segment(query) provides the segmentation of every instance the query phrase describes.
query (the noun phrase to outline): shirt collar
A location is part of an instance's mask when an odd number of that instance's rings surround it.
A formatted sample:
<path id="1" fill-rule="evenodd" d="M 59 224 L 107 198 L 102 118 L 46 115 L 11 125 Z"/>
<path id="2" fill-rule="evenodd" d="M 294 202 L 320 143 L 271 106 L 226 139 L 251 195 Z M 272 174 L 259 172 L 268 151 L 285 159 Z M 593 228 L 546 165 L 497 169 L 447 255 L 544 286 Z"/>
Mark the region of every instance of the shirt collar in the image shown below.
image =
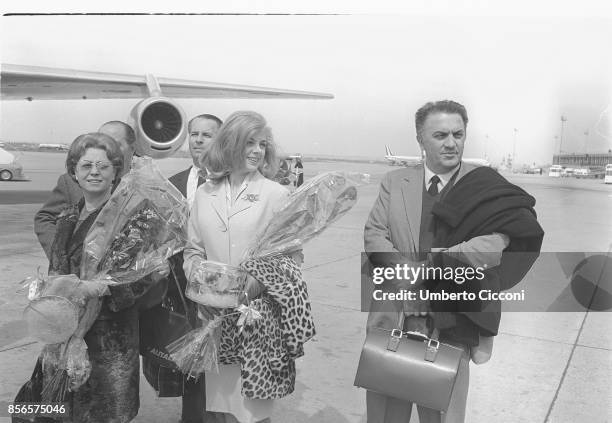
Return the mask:
<path id="1" fill-rule="evenodd" d="M 456 167 L 449 171 L 443 174 L 437 174 L 440 179 L 440 183 L 442 188 L 448 183 L 454 174 L 460 167 L 460 162 Z M 425 184 L 428 188 L 431 179 L 436 173 L 430 170 L 426 164 L 424 165 L 425 177 Z"/>
<path id="2" fill-rule="evenodd" d="M 190 170 L 190 176 L 194 177 L 198 176 L 199 177 L 207 178 L 206 177 L 207 172 L 203 171 L 199 168 L 194 165 L 193 164 Z"/>

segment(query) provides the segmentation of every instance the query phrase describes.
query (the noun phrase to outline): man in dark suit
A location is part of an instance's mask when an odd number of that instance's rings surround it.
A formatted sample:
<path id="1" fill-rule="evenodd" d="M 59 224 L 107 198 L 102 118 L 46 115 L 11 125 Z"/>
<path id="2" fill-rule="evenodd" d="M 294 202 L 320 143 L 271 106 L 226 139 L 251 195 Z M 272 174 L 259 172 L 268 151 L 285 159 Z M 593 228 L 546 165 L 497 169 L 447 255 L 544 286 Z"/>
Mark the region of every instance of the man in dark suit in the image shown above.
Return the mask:
<path id="1" fill-rule="evenodd" d="M 179 396 L 182 390 L 182 423 L 204 423 L 215 422 L 214 416 L 210 416 L 205 410 L 205 384 L 203 375 L 197 380 L 187 379 L 179 372 L 166 369 L 148 356 L 143 356 L 143 371 L 147 379 L 159 393 L 165 392 L 164 396 Z M 218 117 L 208 114 L 203 114 L 195 117 L 188 122 L 189 147 L 193 163 L 190 167 L 170 177 L 169 181 L 186 197 L 191 207 L 196 190 L 206 179 L 206 171 L 200 168 L 200 162 L 201 156 L 216 134 L 222 122 Z M 162 308 L 170 307 L 190 317 L 190 325 L 196 325 L 195 316 L 196 312 L 194 303 L 187 299 L 181 297 L 185 290 L 187 282 L 183 269 L 182 252 L 170 258 L 172 271 L 169 276 L 168 291 L 161 305 L 142 312 L 141 317 L 141 325 L 143 329 L 155 316 L 159 316 Z M 183 300 L 187 303 L 188 310 L 184 311 Z"/>
<path id="2" fill-rule="evenodd" d="M 498 282 L 502 252 L 513 243 L 521 247 L 525 238 L 530 241 L 529 247 L 539 251 L 543 234 L 537 222 L 532 208 L 535 200 L 519 188 L 511 184 L 491 169 L 479 168 L 461 161 L 466 137 L 467 112 L 461 104 L 446 100 L 426 104 L 417 111 L 415 120 L 418 144 L 426 156 L 423 164 L 390 172 L 383 178 L 379 194 L 364 229 L 365 250 L 374 266 L 393 267 L 397 264 L 417 267 L 421 264 L 432 265 L 430 252 L 443 249 L 467 257 L 469 264 L 475 266 L 471 261 L 480 253 L 486 253 L 491 281 Z M 435 313 L 433 321 L 440 340 L 463 349 L 464 353 L 461 359 L 448 411 L 443 415 L 438 411 L 418 406 L 419 419 L 421 423 L 439 422 L 464 422 L 469 380 L 470 349 L 478 346 L 482 333 L 489 337 L 496 335 L 499 321 L 486 321 L 486 313 Z M 534 230 L 528 234 L 516 234 L 500 226 L 491 225 L 474 237 L 465 237 L 445 246 L 438 229 L 444 223 L 438 221 L 440 206 L 458 190 L 461 194 L 458 202 L 479 202 L 484 191 L 501 187 L 516 196 L 509 201 L 500 202 L 493 197 L 480 208 L 478 204 L 458 226 L 471 222 L 471 216 L 492 206 L 495 212 L 513 213 L 511 218 L 520 222 L 519 229 L 529 225 Z M 431 306 L 428 302 L 409 301 L 404 303 L 372 301 L 367 327 L 397 328 L 402 312 L 413 327 L 404 326 L 401 330 L 430 329 L 432 320 L 425 324 Z M 369 391 L 367 395 L 368 422 L 406 423 L 411 419 L 412 403 Z M 391 291 L 425 289 L 431 281 L 390 280 L 384 283 Z M 489 218 L 495 221 L 496 215 L 482 216 L 482 222 Z M 509 210 L 503 208 L 510 203 Z M 446 239 L 454 239 L 447 234 Z"/>
<path id="3" fill-rule="evenodd" d="M 169 181 L 175 185 L 187 199 L 191 207 L 197 187 L 205 181 L 206 171 L 200 168 L 200 158 L 202 153 L 210 143 L 223 122 L 216 116 L 209 114 L 202 114 L 191 119 L 188 124 L 189 144 L 189 149 L 192 157 L 193 165 L 183 171 L 176 174 L 170 177 Z"/>
<path id="4" fill-rule="evenodd" d="M 49 258 L 53 240 L 55 236 L 55 227 L 57 218 L 61 211 L 71 205 L 79 202 L 82 197 L 82 192 L 80 187 L 76 181 L 68 173 L 64 173 L 58 179 L 57 185 L 52 191 L 50 197 L 36 214 L 34 220 L 34 230 L 45 253 Z M 98 131 L 110 136 L 118 142 L 124 157 L 124 174 L 129 171 L 135 147 L 135 134 L 132 128 L 128 125 L 119 121 L 109 121 L 102 125 Z"/>

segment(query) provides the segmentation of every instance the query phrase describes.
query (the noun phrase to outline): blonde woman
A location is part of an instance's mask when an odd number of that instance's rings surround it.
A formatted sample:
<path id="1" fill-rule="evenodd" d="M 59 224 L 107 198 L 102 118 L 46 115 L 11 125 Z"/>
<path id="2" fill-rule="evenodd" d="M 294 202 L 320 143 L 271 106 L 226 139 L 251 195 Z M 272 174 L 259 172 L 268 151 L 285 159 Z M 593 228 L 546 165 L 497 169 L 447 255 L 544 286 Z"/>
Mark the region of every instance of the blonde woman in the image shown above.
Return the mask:
<path id="1" fill-rule="evenodd" d="M 205 259 L 237 266 L 241 264 L 245 251 L 253 241 L 260 229 L 269 223 L 275 210 L 279 208 L 288 196 L 288 190 L 263 175 L 274 174 L 278 162 L 271 132 L 264 118 L 258 113 L 245 111 L 232 114 L 221 127 L 203 160 L 202 167 L 208 170 L 209 180 L 197 190 L 188 226 L 188 243 L 184 253 L 184 267 L 187 278 L 191 280 L 198 263 Z M 221 365 L 219 373 L 207 372 L 205 377 L 207 410 L 215 413 L 217 421 L 249 423 L 270 421 L 273 399 L 252 399 L 242 395 L 241 367 L 237 364 Z M 246 288 L 249 298 L 257 298 L 265 289 L 255 278 L 249 275 Z"/>

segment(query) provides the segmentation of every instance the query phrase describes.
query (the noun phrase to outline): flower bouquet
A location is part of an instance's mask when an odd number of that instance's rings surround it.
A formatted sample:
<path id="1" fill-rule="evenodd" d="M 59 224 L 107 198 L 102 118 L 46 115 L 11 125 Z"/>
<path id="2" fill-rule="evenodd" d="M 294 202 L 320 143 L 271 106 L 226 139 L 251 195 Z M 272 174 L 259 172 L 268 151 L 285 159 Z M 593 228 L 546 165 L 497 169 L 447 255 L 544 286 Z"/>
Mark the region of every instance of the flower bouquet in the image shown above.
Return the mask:
<path id="1" fill-rule="evenodd" d="M 86 290 L 101 284 L 105 286 L 124 285 L 137 281 L 153 272 L 162 272 L 167 269 L 167 259 L 183 249 L 186 241 L 186 226 L 188 207 L 183 196 L 162 174 L 150 158 L 136 158 L 132 169 L 122 180 L 98 215 L 84 242 L 81 266 L 81 286 Z M 88 295 L 84 301 L 72 301 L 78 308 L 78 324 L 67 340 L 58 337 L 47 340 L 63 342 L 58 354 L 47 358 L 56 362 L 57 373 L 43 389 L 45 401 L 62 400 L 68 390 L 75 391 L 88 379 L 91 367 L 83 338 L 99 314 L 103 301 L 100 295 Z M 63 326 L 62 320 L 67 318 L 57 313 L 45 313 L 46 319 L 59 327 Z M 62 333 L 62 338 L 75 326 L 73 320 Z M 65 299 L 74 300 L 69 294 Z"/>
<path id="2" fill-rule="evenodd" d="M 203 261 L 196 270 L 194 277 L 187 285 L 185 293 L 186 297 L 197 303 L 218 308 L 237 308 L 240 304 L 240 297 L 243 295 L 246 282 L 246 272 L 240 268 L 212 261 Z"/>
<path id="3" fill-rule="evenodd" d="M 30 302 L 24 311 L 24 318 L 28 326 L 29 335 L 46 344 L 54 344 L 66 342 L 76 330 L 85 310 L 86 303 L 90 298 L 104 296 L 109 292 L 107 286 L 104 282 L 80 280 L 76 275 L 62 275 L 45 277 L 40 274 L 37 278 L 28 278 L 27 283 L 29 289 L 28 298 Z"/>
<path id="4" fill-rule="evenodd" d="M 291 194 L 283 207 L 276 212 L 269 225 L 263 229 L 252 246 L 246 251 L 245 258 L 267 257 L 271 255 L 286 254 L 300 249 L 304 243 L 323 232 L 330 225 L 351 209 L 357 201 L 357 187 L 369 182 L 369 175 L 365 174 L 333 171 L 320 174 L 308 181 Z"/>
<path id="5" fill-rule="evenodd" d="M 28 326 L 28 331 L 31 336 L 46 344 L 52 344 L 63 345 L 62 363 L 58 366 L 65 370 L 58 378 L 53 378 L 52 382 L 46 385 L 41 393 L 46 400 L 62 402 L 68 389 L 75 390 L 87 380 L 91 371 L 91 367 L 87 358 L 87 347 L 82 338 L 73 337 L 78 331 L 80 323 L 90 319 L 92 311 L 91 305 L 99 303 L 99 297 L 109 294 L 106 282 L 81 280 L 75 275 L 58 275 L 45 277 L 39 274 L 38 277 L 28 278 L 25 285 L 28 289 L 28 298 L 30 302 L 24 311 L 24 318 Z M 54 360 L 49 354 L 44 353 L 45 357 Z"/>
<path id="6" fill-rule="evenodd" d="M 329 172 L 317 176 L 291 194 L 281 209 L 276 212 L 267 227 L 255 238 L 256 240 L 246 253 L 245 260 L 291 253 L 301 248 L 303 243 L 318 235 L 333 222 L 350 210 L 357 200 L 357 186 L 368 182 L 367 175 L 338 172 Z M 221 324 L 224 318 L 239 314 L 238 325 L 240 331 L 262 316 L 252 307 L 240 305 L 240 294 L 244 290 L 247 272 L 242 269 L 229 265 L 202 260 L 189 283 L 185 295 L 200 305 L 225 308 L 217 311 L 215 316 L 200 328 L 194 330 L 174 342 L 167 347 L 172 358 L 184 373 L 191 376 L 218 368 L 217 358 Z M 237 312 L 227 313 L 228 307 L 239 307 Z"/>
<path id="7" fill-rule="evenodd" d="M 85 278 L 103 275 L 113 284 L 124 284 L 134 282 L 154 271 L 165 268 L 167 259 L 183 249 L 186 241 L 186 225 L 188 213 L 188 207 L 184 198 L 177 188 L 165 179 L 151 158 L 135 158 L 132 170 L 125 176 L 97 218 L 85 240 L 81 272 Z"/>
<path id="8" fill-rule="evenodd" d="M 212 317 L 200 312 L 199 315 L 206 320 L 201 328 L 194 329 L 167 346 L 168 352 L 181 371 L 189 377 L 196 378 L 205 371 L 218 371 L 218 361 L 217 356 L 223 319 L 231 314 L 222 315 L 227 310 L 240 307 L 244 295 L 247 273 L 238 267 L 212 261 L 202 260 L 198 265 L 186 287 L 185 296 L 198 304 L 211 307 L 204 312 L 214 313 Z M 249 309 L 241 308 L 237 313 L 251 316 Z M 246 318 L 241 321 L 246 324 Z"/>

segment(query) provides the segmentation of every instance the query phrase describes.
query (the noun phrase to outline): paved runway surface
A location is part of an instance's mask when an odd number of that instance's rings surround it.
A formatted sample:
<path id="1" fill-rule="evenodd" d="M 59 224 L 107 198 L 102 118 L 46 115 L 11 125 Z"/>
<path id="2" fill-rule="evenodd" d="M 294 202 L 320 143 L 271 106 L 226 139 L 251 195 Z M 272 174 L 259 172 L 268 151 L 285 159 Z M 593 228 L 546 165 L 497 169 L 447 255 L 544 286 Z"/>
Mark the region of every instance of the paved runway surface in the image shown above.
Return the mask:
<path id="1" fill-rule="evenodd" d="M 481 366 L 471 365 L 467 422 L 612 422 L 612 392 L 609 379 L 612 372 L 612 313 L 588 312 L 505 313 L 499 334 L 496 338 L 491 361 Z M 392 168 L 383 165 L 340 162 L 305 162 L 306 178 L 325 170 L 363 171 L 372 175 L 372 184 L 360 189 L 360 199 L 352 211 L 305 247 L 304 275 L 308 285 L 318 332 L 316 339 L 306 345 L 306 355 L 298 360 L 296 391 L 275 404 L 274 422 L 365 423 L 365 392 L 352 386 L 361 346 L 365 335 L 365 313 L 360 312 L 359 271 L 364 223 L 377 194 L 380 177 Z M 47 261 L 33 233 L 33 215 L 63 169 L 64 155 L 48 153 L 25 153 L 21 160 L 30 182 L 0 182 L 0 358 L 0 420 L 19 387 L 29 376 L 41 345 L 28 337 L 21 313 L 27 302 L 24 294 L 17 294 L 18 281 L 36 272 L 36 268 L 46 269 Z M 546 232 L 542 251 L 608 252 L 612 241 L 612 186 L 589 180 L 555 179 L 537 175 L 508 175 L 509 179 L 536 197 L 538 217 Z M 158 399 L 145 380 L 141 378 L 141 407 L 136 422 L 179 422 L 180 402 L 177 398 Z M 560 292 L 569 282 L 561 272 L 550 271 L 533 276 L 533 283 L 557 284 L 554 288 Z M 168 176 L 188 166 L 187 159 L 168 159 L 160 162 L 161 171 Z"/>

